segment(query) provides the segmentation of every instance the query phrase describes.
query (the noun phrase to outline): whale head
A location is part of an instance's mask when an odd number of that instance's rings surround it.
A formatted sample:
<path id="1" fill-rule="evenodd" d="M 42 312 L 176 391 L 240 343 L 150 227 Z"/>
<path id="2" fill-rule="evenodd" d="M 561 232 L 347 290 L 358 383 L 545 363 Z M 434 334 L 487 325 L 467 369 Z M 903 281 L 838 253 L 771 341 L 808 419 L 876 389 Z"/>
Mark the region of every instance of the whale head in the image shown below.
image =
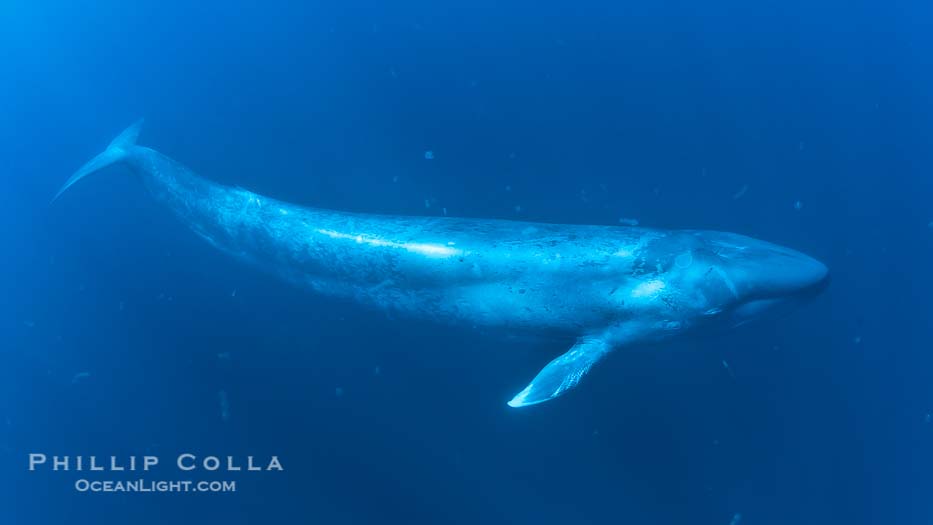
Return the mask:
<path id="1" fill-rule="evenodd" d="M 830 278 L 828 268 L 821 262 L 803 253 L 783 246 L 741 235 L 721 232 L 698 231 L 691 233 L 694 238 L 686 249 L 692 264 L 681 269 L 681 278 L 691 282 L 702 294 L 700 315 L 723 322 L 729 327 L 735 327 L 756 319 L 784 314 L 813 299 L 827 287 Z M 688 258 L 681 254 L 680 259 Z"/>

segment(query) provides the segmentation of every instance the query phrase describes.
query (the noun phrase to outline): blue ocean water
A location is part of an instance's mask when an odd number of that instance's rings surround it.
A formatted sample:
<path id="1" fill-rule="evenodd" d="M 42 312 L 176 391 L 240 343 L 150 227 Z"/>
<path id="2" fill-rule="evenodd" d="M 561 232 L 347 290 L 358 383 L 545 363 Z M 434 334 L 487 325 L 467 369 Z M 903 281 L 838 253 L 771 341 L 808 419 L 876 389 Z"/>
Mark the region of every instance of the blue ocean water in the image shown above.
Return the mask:
<path id="1" fill-rule="evenodd" d="M 0 5 L 0 155 L 2 240 L 0 390 L 0 523 L 663 523 L 724 524 L 929 523 L 933 516 L 933 407 L 931 335 L 933 44 L 930 7 L 918 2 L 436 2 L 70 2 L 8 0 Z M 52 206 L 48 202 L 69 175 L 137 117 L 147 117 L 141 140 L 213 180 L 300 204 L 364 212 L 477 217 L 608 225 L 636 219 L 644 227 L 729 230 L 790 246 L 827 262 L 834 278 L 828 292 L 786 319 L 758 324 L 712 339 L 690 339 L 614 355 L 571 395 L 521 411 L 504 404 L 563 346 L 530 341 L 504 341 L 479 333 L 394 318 L 287 286 L 212 249 L 156 204 L 125 170 L 114 169 L 82 182 Z M 190 472 L 194 478 L 236 480 L 235 493 L 79 493 L 75 479 L 184 478 L 170 467 L 181 454 L 282 460 L 284 472 Z M 27 469 L 29 453 L 107 458 L 156 455 L 166 468 L 153 473 L 85 473 Z"/>

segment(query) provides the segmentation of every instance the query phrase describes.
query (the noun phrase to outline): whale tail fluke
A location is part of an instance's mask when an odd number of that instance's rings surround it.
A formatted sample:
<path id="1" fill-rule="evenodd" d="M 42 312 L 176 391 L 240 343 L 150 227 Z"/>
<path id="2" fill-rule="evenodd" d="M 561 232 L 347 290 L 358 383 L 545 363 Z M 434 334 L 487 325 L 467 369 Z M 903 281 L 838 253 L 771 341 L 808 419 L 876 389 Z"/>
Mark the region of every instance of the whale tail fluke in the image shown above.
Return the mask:
<path id="1" fill-rule="evenodd" d="M 135 146 L 144 120 L 140 119 L 120 133 L 108 146 L 104 151 L 85 164 L 70 177 L 53 198 L 51 202 L 55 202 L 66 190 L 78 181 L 86 176 L 99 171 L 107 167 L 120 162 L 125 159 L 130 149 Z"/>

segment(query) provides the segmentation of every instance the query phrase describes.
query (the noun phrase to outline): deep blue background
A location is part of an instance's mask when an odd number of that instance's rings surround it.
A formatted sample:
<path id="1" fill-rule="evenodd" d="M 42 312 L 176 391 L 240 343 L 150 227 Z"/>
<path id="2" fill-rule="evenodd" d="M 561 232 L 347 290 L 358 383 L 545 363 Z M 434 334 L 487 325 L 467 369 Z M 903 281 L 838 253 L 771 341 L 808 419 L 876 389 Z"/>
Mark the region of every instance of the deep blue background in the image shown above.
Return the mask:
<path id="1" fill-rule="evenodd" d="M 933 517 L 933 386 L 931 347 L 933 115 L 933 10 L 921 2 L 509 2 L 274 2 L 98 2 L 87 4 L 6 0 L 0 4 L 0 315 L 0 523 L 659 523 L 728 524 L 737 512 L 747 524 L 928 524 Z M 623 216 L 652 227 L 725 229 L 792 246 L 824 260 L 834 272 L 830 291 L 796 315 L 710 340 L 694 340 L 615 355 L 572 394 L 530 410 L 510 410 L 505 404 L 561 346 L 494 340 L 480 334 L 397 320 L 293 289 L 217 254 L 150 201 L 136 180 L 117 169 L 87 179 L 50 207 L 47 202 L 68 175 L 140 115 L 148 119 L 141 140 L 213 179 L 298 203 L 359 211 L 509 218 L 555 222 L 614 224 Z M 26 473 L 26 453 L 121 455 L 158 453 L 166 464 L 181 452 L 282 457 L 286 472 L 231 475 L 240 485 L 236 494 L 76 494 L 71 473 Z M 221 418 L 218 391 L 230 397 L 230 418 Z M 149 477 L 176 478 L 169 468 Z"/>

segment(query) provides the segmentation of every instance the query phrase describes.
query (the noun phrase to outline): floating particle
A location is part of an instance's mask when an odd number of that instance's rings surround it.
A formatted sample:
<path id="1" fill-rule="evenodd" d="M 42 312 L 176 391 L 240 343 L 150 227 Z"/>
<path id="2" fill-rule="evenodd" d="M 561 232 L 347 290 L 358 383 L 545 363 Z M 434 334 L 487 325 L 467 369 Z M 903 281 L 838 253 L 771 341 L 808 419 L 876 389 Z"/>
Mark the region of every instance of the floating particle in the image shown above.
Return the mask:
<path id="1" fill-rule="evenodd" d="M 928 228 L 933 229 L 933 221 L 929 221 L 931 222 L 928 222 Z"/>
<path id="2" fill-rule="evenodd" d="M 396 79 L 398 78 L 398 74 L 394 67 L 390 67 L 390 73 L 392 77 Z"/>
<path id="3" fill-rule="evenodd" d="M 802 201 L 798 200 L 794 202 L 794 208 L 799 211 L 800 210 L 803 208 L 803 204 Z"/>
<path id="4" fill-rule="evenodd" d="M 232 297 L 236 297 L 237 290 L 238 289 L 234 288 L 231 293 L 230 296 Z"/>
<path id="5" fill-rule="evenodd" d="M 435 157 L 434 153 L 432 150 L 429 150 L 425 151 L 424 156 L 425 160 L 433 160 Z"/>
<path id="6" fill-rule="evenodd" d="M 638 226 L 640 222 L 636 219 L 632 218 L 620 217 L 618 220 L 619 223 L 623 225 L 630 226 Z"/>
<path id="7" fill-rule="evenodd" d="M 798 147 L 799 151 L 803 151 L 805 148 L 805 144 L 802 140 L 798 143 Z"/>
<path id="8" fill-rule="evenodd" d="M 744 184 L 733 196 L 733 200 L 737 200 L 742 197 L 746 193 L 749 188 L 748 184 Z"/>
<path id="9" fill-rule="evenodd" d="M 515 207 L 514 205 L 514 210 L 516 213 L 520 213 L 522 212 L 522 208 L 520 205 L 516 205 Z"/>
<path id="10" fill-rule="evenodd" d="M 448 215 L 447 208 L 445 207 L 441 209 L 444 216 L 446 216 Z"/>
<path id="11" fill-rule="evenodd" d="M 928 424 L 932 422 L 930 421 L 933 421 L 933 415 L 930 414 L 932 413 L 926 413 L 924 416 L 924 422 Z"/>
<path id="12" fill-rule="evenodd" d="M 730 522 L 730 525 L 739 525 L 742 519 L 742 515 L 739 513 L 735 513 Z"/>
<path id="13" fill-rule="evenodd" d="M 373 371 L 373 373 L 376 377 L 377 376 L 381 375 L 381 368 L 378 366 L 376 366 Z"/>
<path id="14" fill-rule="evenodd" d="M 395 175 L 397 176 L 393 176 L 392 181 L 393 183 L 397 183 L 399 179 L 399 176 Z"/>
<path id="15" fill-rule="evenodd" d="M 729 376 L 733 379 L 735 379 L 735 375 L 729 364 L 724 360 L 722 360 L 722 364 L 724 369 L 728 372 Z"/>
<path id="16" fill-rule="evenodd" d="M 89 378 L 90 378 L 91 374 L 88 372 L 80 372 L 75 374 L 72 378 L 71 383 L 73 385 L 78 383 Z"/>
<path id="17" fill-rule="evenodd" d="M 508 156 L 508 157 L 510 160 L 514 160 L 517 156 L 515 152 L 510 152 Z"/>
<path id="18" fill-rule="evenodd" d="M 707 173 L 707 168 L 703 167 L 705 168 L 701 168 L 701 177 L 706 177 L 708 172 Z"/>
<path id="19" fill-rule="evenodd" d="M 425 199 L 424 202 L 425 208 L 430 208 L 431 204 L 429 199 Z"/>
<path id="20" fill-rule="evenodd" d="M 511 185 L 506 185 L 505 187 L 505 191 L 507 192 L 511 192 L 512 188 Z"/>
<path id="21" fill-rule="evenodd" d="M 125 301 L 120 301 L 118 305 L 119 312 L 120 311 L 124 311 L 125 309 Z"/>
<path id="22" fill-rule="evenodd" d="M 217 358 L 220 360 L 228 360 L 232 357 L 231 356 L 230 352 L 221 352 L 217 354 Z"/>
<path id="23" fill-rule="evenodd" d="M 227 393 L 224 389 L 217 392 L 220 410 L 220 416 L 223 421 L 228 421 L 230 418 L 230 411 L 229 398 Z"/>
<path id="24" fill-rule="evenodd" d="M 341 387 L 336 387 L 335 390 L 335 395 L 337 398 L 341 398 L 344 394 L 344 389 Z"/>
<path id="25" fill-rule="evenodd" d="M 860 344 L 862 340 L 863 339 L 859 336 L 855 336 L 853 339 L 854 344 Z"/>
<path id="26" fill-rule="evenodd" d="M 35 327 L 35 322 L 34 322 L 30 320 L 26 320 L 28 321 L 24 321 L 23 323 L 26 327 L 31 329 Z"/>

